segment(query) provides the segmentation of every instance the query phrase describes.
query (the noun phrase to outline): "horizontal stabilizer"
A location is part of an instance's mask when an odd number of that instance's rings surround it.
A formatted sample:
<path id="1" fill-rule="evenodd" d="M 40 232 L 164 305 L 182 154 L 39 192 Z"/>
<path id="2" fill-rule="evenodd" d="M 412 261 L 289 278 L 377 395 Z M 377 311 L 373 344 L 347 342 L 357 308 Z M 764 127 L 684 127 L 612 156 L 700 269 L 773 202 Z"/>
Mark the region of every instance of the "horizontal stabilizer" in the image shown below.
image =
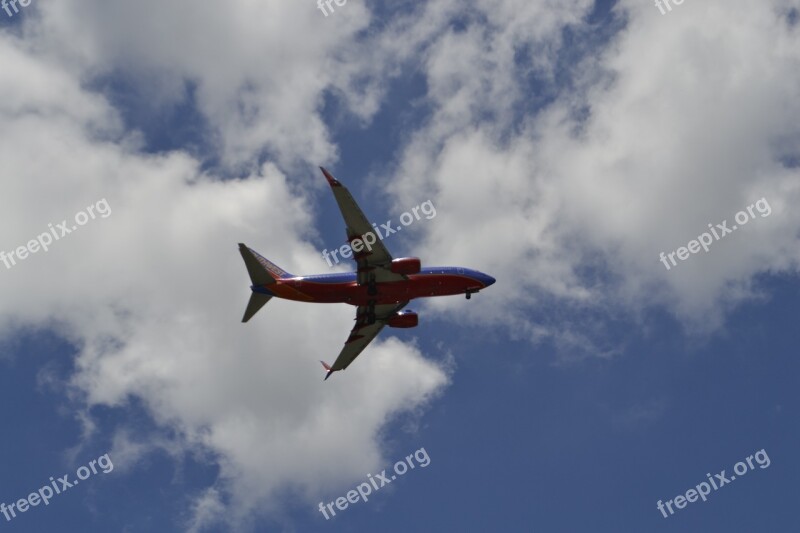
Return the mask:
<path id="1" fill-rule="evenodd" d="M 246 310 L 243 317 L 242 322 L 248 322 L 250 318 L 256 314 L 272 297 L 272 296 L 262 294 L 253 292 L 248 303 Z"/>

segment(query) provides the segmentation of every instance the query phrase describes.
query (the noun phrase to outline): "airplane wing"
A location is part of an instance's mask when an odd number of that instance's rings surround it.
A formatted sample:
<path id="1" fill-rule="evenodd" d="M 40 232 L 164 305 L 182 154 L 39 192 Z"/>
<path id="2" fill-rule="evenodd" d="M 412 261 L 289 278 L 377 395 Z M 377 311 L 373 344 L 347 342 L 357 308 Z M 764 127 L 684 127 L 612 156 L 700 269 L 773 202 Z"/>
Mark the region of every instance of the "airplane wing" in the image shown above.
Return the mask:
<path id="1" fill-rule="evenodd" d="M 389 269 L 393 258 L 382 242 L 377 233 L 364 214 L 346 187 L 337 180 L 324 168 L 320 167 L 330 185 L 345 222 L 348 241 L 352 245 L 354 240 L 359 239 L 363 242 L 375 242 L 369 245 L 371 249 L 363 248 L 358 252 L 353 248 L 353 258 L 357 263 L 358 269 L 357 280 L 360 285 L 367 284 L 370 278 L 374 274 L 374 282 L 403 281 L 407 276 L 393 273 Z"/>
<path id="2" fill-rule="evenodd" d="M 346 369 L 353 361 L 370 343 L 384 327 L 388 318 L 408 304 L 407 303 L 375 305 L 375 323 L 369 324 L 368 320 L 368 308 L 360 305 L 357 309 L 356 323 L 339 355 L 332 366 L 321 361 L 328 372 L 325 378 L 327 380 L 333 372 Z"/>

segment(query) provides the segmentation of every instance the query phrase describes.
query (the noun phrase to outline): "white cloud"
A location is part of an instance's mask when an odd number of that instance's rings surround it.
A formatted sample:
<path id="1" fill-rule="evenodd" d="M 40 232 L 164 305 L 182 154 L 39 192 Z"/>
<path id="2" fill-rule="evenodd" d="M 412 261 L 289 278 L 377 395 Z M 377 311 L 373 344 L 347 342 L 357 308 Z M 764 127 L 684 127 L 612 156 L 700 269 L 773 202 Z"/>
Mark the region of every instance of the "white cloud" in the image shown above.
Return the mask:
<path id="1" fill-rule="evenodd" d="M 151 0 L 133 3 L 116 0 L 66 0 L 42 5 L 42 20 L 29 28 L 28 37 L 36 48 L 54 57 L 82 75 L 124 74 L 132 89 L 155 107 L 174 104 L 184 97 L 187 82 L 196 85 L 197 106 L 212 128 L 211 134 L 228 166 L 243 167 L 266 148 L 284 166 L 308 161 L 331 161 L 336 150 L 319 115 L 324 91 L 332 85 L 343 93 L 358 92 L 355 79 L 339 72 L 346 69 L 335 50 L 351 46 L 354 34 L 365 27 L 370 18 L 365 7 L 353 2 L 333 20 L 322 15 L 314 3 L 238 0 L 223 3 L 180 0 L 167 3 Z"/>
<path id="2" fill-rule="evenodd" d="M 547 83 L 564 76 L 556 59 L 562 22 L 575 22 L 575 34 L 592 31 L 580 18 L 589 6 L 575 3 L 569 17 L 550 16 L 555 22 L 543 31 L 550 46 L 541 45 L 543 32 L 520 33 L 513 22 L 486 27 L 475 24 L 458 33 L 446 32 L 432 44 L 425 70 L 434 116 L 416 132 L 401 156 L 393 185 L 400 205 L 407 204 L 418 190 L 428 190 L 440 211 L 419 254 L 426 259 L 445 259 L 487 270 L 500 281 L 482 296 L 484 305 L 470 314 L 476 320 L 508 323 L 536 338 L 546 333 L 562 338 L 591 329 L 591 324 L 567 318 L 569 311 L 635 315 L 654 306 L 666 306 L 693 331 L 718 328 L 728 309 L 753 295 L 752 277 L 760 272 L 797 271 L 797 232 L 800 221 L 787 207 L 798 200 L 798 170 L 783 166 L 782 157 L 796 156 L 800 107 L 796 95 L 800 82 L 798 34 L 787 22 L 785 12 L 799 3 L 775 0 L 771 2 L 693 2 L 664 17 L 652 5 L 622 1 L 616 10 L 628 18 L 626 27 L 605 47 L 588 51 L 581 63 L 571 65 L 572 88 Z M 774 212 L 668 272 L 658 260 L 659 251 L 671 251 L 764 196 Z M 559 87 L 560 96 L 534 116 L 519 117 L 527 102 L 538 97 L 519 83 L 529 71 L 537 71 L 542 94 Z M 475 20 L 504 13 L 524 21 L 548 3 L 483 2 Z M 514 60 L 515 52 L 540 46 L 530 61 Z M 529 314 L 545 303 L 555 320 Z M 450 300 L 433 301 L 434 308 L 453 308 Z"/>

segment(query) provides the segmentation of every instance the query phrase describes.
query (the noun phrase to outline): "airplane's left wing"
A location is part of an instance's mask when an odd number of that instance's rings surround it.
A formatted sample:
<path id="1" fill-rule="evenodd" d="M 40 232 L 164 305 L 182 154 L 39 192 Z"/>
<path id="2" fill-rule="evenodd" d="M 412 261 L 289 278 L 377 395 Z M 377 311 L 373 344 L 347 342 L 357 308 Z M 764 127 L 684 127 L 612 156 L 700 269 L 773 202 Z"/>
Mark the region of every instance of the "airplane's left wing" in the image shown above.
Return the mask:
<path id="1" fill-rule="evenodd" d="M 348 189 L 337 180 L 324 168 L 320 168 L 330 185 L 345 222 L 348 240 L 353 250 L 353 257 L 357 263 L 358 269 L 358 284 L 366 284 L 372 275 L 377 282 L 394 281 L 401 281 L 407 278 L 403 275 L 394 273 L 389 270 L 393 258 L 372 226 L 352 196 Z M 362 247 L 358 252 L 352 242 L 358 239 L 363 243 L 370 242 L 369 249 Z"/>
<path id="2" fill-rule="evenodd" d="M 333 372 L 346 369 L 352 362 L 370 343 L 378 334 L 386 324 L 387 320 L 395 313 L 409 303 L 404 302 L 397 304 L 375 305 L 375 322 L 370 324 L 368 318 L 368 307 L 360 305 L 357 309 L 356 323 L 339 355 L 332 366 L 322 363 L 328 372 L 325 378 L 326 380 Z"/>

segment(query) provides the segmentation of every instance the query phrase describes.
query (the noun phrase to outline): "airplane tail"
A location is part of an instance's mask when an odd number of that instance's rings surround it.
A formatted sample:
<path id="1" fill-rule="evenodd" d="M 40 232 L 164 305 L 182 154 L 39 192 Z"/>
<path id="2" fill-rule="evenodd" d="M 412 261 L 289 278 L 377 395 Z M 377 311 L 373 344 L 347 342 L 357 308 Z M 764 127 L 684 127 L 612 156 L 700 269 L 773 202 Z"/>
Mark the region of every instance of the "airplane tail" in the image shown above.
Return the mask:
<path id="1" fill-rule="evenodd" d="M 276 283 L 278 279 L 288 278 L 293 276 L 242 243 L 239 243 L 239 249 L 251 280 L 253 292 L 250 297 L 242 322 L 246 322 L 260 310 L 272 297 L 272 295 L 256 292 L 255 288 Z"/>
<path id="2" fill-rule="evenodd" d="M 247 322 L 273 297 L 271 296 L 253 292 L 251 295 L 242 320 L 243 323 Z"/>

